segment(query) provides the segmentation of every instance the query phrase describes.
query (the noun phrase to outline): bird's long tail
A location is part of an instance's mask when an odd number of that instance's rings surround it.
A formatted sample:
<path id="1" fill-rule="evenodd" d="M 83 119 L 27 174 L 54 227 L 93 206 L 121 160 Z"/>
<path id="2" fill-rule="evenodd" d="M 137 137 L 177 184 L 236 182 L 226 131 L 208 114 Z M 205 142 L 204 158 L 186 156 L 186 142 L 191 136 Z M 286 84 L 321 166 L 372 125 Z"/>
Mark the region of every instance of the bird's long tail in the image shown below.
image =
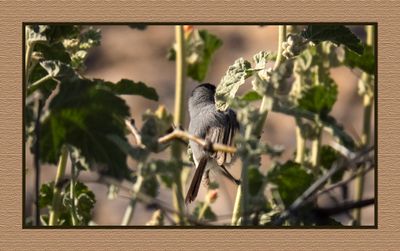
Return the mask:
<path id="1" fill-rule="evenodd" d="M 190 203 L 196 199 L 198 192 L 205 169 L 207 164 L 208 158 L 207 156 L 203 156 L 200 160 L 200 161 L 197 167 L 190 186 L 186 196 L 185 201 L 186 204 Z"/>

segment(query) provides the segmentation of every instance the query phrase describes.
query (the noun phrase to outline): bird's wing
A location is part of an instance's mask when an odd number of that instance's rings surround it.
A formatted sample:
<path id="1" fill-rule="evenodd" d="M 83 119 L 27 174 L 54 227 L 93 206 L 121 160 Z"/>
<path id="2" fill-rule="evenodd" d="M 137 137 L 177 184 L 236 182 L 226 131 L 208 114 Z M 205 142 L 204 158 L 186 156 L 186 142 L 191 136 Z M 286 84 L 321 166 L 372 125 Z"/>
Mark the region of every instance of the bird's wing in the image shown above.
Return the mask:
<path id="1" fill-rule="evenodd" d="M 224 120 L 225 127 L 216 126 L 212 126 L 208 127 L 205 138 L 213 143 L 217 143 L 226 145 L 230 146 L 234 146 L 233 138 L 234 138 L 236 131 L 238 131 L 239 127 L 236 120 L 236 116 L 234 112 L 230 110 L 218 119 Z M 229 164 L 233 160 L 233 156 L 231 153 L 227 153 L 219 151 L 211 153 L 211 157 L 215 159 L 220 166 L 224 164 L 224 163 Z"/>

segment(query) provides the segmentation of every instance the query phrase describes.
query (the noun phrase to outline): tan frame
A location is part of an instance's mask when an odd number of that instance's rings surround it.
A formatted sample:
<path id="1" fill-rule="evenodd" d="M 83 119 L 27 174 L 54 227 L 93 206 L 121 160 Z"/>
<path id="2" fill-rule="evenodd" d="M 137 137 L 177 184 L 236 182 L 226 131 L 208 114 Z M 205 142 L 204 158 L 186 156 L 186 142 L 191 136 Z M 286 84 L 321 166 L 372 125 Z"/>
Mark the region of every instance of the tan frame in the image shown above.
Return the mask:
<path id="1" fill-rule="evenodd" d="M 353 1 L 344 3 L 333 1 L 273 1 L 269 2 L 231 1 L 133 1 L 96 2 L 90 1 L 9 1 L 0 3 L 1 22 L 0 57 L 0 112 L 1 116 L 0 145 L 1 166 L 0 171 L 0 247 L 9 250 L 29 248 L 68 249 L 142 249 L 234 249 L 245 250 L 264 249 L 292 250 L 327 249 L 365 249 L 396 250 L 400 245 L 400 237 L 397 231 L 399 227 L 396 213 L 400 198 L 399 191 L 398 173 L 396 148 L 399 138 L 396 134 L 395 123 L 400 117 L 400 110 L 394 108 L 400 92 L 396 78 L 398 66 L 395 62 L 399 52 L 394 46 L 398 43 L 399 36 L 397 27 L 398 15 L 400 5 L 396 2 Z M 379 27 L 378 42 L 379 83 L 378 88 L 378 142 L 379 190 L 377 195 L 379 199 L 378 216 L 378 229 L 220 229 L 70 229 L 22 229 L 22 144 L 22 84 L 22 27 L 22 22 L 77 22 L 85 22 L 270 22 L 377 22 Z"/>

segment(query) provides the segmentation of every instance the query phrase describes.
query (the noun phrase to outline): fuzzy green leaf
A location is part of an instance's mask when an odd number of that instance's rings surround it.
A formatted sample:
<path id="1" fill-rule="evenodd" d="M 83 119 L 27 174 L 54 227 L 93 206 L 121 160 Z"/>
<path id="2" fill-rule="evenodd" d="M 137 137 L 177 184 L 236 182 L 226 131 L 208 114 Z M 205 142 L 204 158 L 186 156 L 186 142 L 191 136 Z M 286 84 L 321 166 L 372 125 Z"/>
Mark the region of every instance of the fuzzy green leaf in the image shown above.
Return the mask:
<path id="1" fill-rule="evenodd" d="M 275 166 L 268 174 L 268 180 L 273 183 L 277 185 L 279 193 L 286 207 L 290 206 L 294 201 L 299 196 L 312 184 L 313 180 L 313 176 L 305 171 L 300 164 L 295 163 L 291 161 L 289 161 L 284 164 Z"/>
<path id="2" fill-rule="evenodd" d="M 155 89 L 146 85 L 145 83 L 141 82 L 135 82 L 131 80 L 125 79 L 123 79 L 118 82 L 114 84 L 115 83 L 107 82 L 103 82 L 104 85 L 110 90 L 119 95 L 138 95 L 151 100 L 158 101 L 159 97 Z M 102 80 L 98 80 L 98 79 L 95 81 L 102 82 Z"/>
<path id="3" fill-rule="evenodd" d="M 371 46 L 366 46 L 362 55 L 357 54 L 350 50 L 346 50 L 345 55 L 344 64 L 352 68 L 356 68 L 356 67 L 364 71 L 369 74 L 375 74 L 375 58 L 372 47 Z"/>
<path id="4" fill-rule="evenodd" d="M 302 96 L 298 101 L 300 108 L 316 113 L 327 115 L 330 112 L 336 100 L 338 93 L 336 84 L 332 83 L 330 84 L 322 84 L 313 86 L 303 91 Z"/>
<path id="5" fill-rule="evenodd" d="M 251 75 L 248 71 L 251 69 L 251 64 L 247 61 L 242 58 L 240 58 L 235 61 L 235 63 L 229 67 L 226 73 L 220 82 L 216 90 L 216 107 L 218 110 L 225 111 L 229 106 L 228 102 L 235 97 L 236 93 L 241 85 L 245 83 L 245 79 Z"/>
<path id="6" fill-rule="evenodd" d="M 71 145 L 79 149 L 83 157 L 90 163 L 96 162 L 102 165 L 97 165 L 101 172 L 117 178 L 128 177 L 130 173 L 126 165 L 126 154 L 119 149 L 112 141 L 108 139 L 107 135 L 114 134 L 125 140 L 124 126 L 124 119 L 129 116 L 129 109 L 123 100 L 111 92 L 98 88 L 96 83 L 89 80 L 76 79 L 74 80 L 68 80 L 61 83 L 59 92 L 50 103 L 49 107 L 50 115 L 45 118 L 42 125 L 42 134 L 40 145 L 41 161 L 56 164 L 59 156 L 62 145 L 66 144 Z"/>
<path id="7" fill-rule="evenodd" d="M 219 38 L 205 30 L 199 30 L 199 34 L 204 46 L 201 47 L 202 52 L 198 53 L 202 56 L 192 64 L 188 63 L 187 75 L 193 79 L 198 81 L 202 81 L 205 79 L 212 57 L 216 50 L 222 46 L 222 42 Z"/>
<path id="8" fill-rule="evenodd" d="M 344 45 L 351 50 L 361 55 L 363 53 L 364 47 L 363 45 L 356 35 L 351 32 L 351 30 L 343 25 L 328 25 L 316 24 L 314 25 L 308 25 L 305 30 L 301 34 L 302 36 L 316 44 L 317 44 L 323 41 L 329 41 L 334 43 L 337 45 L 343 44 Z"/>

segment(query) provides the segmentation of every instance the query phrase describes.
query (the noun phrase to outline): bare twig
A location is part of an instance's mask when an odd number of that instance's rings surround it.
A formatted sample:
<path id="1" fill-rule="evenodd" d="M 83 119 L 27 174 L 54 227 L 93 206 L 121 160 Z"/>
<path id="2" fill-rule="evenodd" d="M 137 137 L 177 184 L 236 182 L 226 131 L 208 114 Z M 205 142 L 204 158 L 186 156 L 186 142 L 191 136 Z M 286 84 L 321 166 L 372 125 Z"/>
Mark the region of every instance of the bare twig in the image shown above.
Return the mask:
<path id="1" fill-rule="evenodd" d="M 174 139 L 192 140 L 193 141 L 201 146 L 205 148 L 210 147 L 211 149 L 209 150 L 231 153 L 235 153 L 237 149 L 236 148 L 221 144 L 217 143 L 213 143 L 211 144 L 205 140 L 200 138 L 185 131 L 183 131 L 179 129 L 175 129 L 174 131 L 166 135 L 159 138 L 158 141 L 161 144 L 166 143 Z"/>
<path id="2" fill-rule="evenodd" d="M 135 123 L 134 119 L 129 119 L 131 120 L 125 120 L 125 123 L 128 128 L 132 134 L 135 138 L 136 142 L 136 144 L 143 148 L 145 146 L 142 143 L 141 135 L 140 134 L 135 125 Z"/>
<path id="3" fill-rule="evenodd" d="M 329 208 L 319 208 L 312 210 L 318 215 L 323 215 L 325 216 L 334 215 L 345 212 L 352 209 L 357 209 L 371 205 L 375 203 L 375 200 L 376 199 L 373 198 L 364 200 L 357 201 L 345 202 L 341 205 Z"/>
<path id="4" fill-rule="evenodd" d="M 335 162 L 330 170 L 320 178 L 313 183 L 308 189 L 291 204 L 289 208 L 282 213 L 279 218 L 278 218 L 272 223 L 275 225 L 280 225 L 293 213 L 299 209 L 308 202 L 312 195 L 316 193 L 325 183 L 335 173 L 349 165 L 351 166 L 355 163 L 361 158 L 368 154 L 372 150 L 374 149 L 374 145 L 357 154 L 355 158 L 345 161 L 339 165 L 338 161 Z"/>

